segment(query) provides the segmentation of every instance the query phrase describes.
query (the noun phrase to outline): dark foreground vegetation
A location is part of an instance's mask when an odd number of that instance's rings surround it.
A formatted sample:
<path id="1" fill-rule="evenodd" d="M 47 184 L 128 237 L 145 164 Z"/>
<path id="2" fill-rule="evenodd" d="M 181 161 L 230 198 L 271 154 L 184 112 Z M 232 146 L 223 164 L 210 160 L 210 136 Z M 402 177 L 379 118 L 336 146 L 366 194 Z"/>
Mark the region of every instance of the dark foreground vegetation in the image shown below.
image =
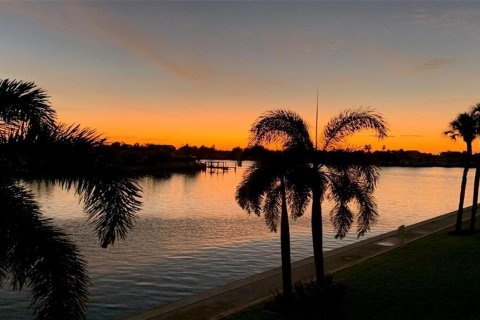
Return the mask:
<path id="1" fill-rule="evenodd" d="M 346 287 L 344 297 L 337 303 L 334 313 L 327 316 L 313 316 L 308 319 L 473 319 L 477 319 L 480 312 L 480 306 L 477 302 L 480 294 L 480 275 L 477 268 L 480 263 L 480 233 L 461 236 L 453 236 L 448 233 L 453 229 L 439 232 L 334 274 Z M 229 320 L 245 320 L 249 319 L 270 320 L 301 319 L 297 314 L 287 316 L 265 310 L 263 302 L 243 311 L 225 318 Z"/>
<path id="2" fill-rule="evenodd" d="M 105 141 L 95 130 L 58 122 L 55 110 L 50 106 L 47 93 L 33 83 L 6 79 L 0 80 L 0 287 L 16 290 L 29 289 L 31 301 L 31 311 L 37 319 L 85 319 L 90 285 L 86 263 L 76 245 L 65 232 L 50 219 L 45 217 L 31 190 L 17 179 L 21 177 L 39 176 L 67 190 L 72 190 L 82 203 L 86 217 L 103 248 L 111 247 L 117 241 L 125 238 L 129 230 L 133 228 L 136 216 L 141 206 L 141 189 L 134 178 L 125 175 L 102 157 L 100 150 Z"/>

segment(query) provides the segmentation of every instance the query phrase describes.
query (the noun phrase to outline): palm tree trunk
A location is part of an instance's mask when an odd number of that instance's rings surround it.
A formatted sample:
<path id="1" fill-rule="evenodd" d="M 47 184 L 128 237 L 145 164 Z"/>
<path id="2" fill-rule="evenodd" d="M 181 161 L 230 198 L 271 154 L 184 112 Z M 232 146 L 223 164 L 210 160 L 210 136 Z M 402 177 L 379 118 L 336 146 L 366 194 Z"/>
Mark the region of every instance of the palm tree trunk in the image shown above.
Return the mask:
<path id="1" fill-rule="evenodd" d="M 458 209 L 456 222 L 455 231 L 458 235 L 461 232 L 463 216 L 463 210 L 465 194 L 467 181 L 468 171 L 469 171 L 470 159 L 472 152 L 472 144 L 467 142 L 467 151 L 465 165 L 463 172 L 461 184 L 460 196 Z"/>
<path id="2" fill-rule="evenodd" d="M 478 198 L 480 179 L 480 165 L 477 164 L 475 174 L 474 183 L 473 200 L 471 214 L 470 227 L 470 231 L 473 232 L 475 231 L 476 218 L 476 214 L 478 205 Z"/>
<path id="3" fill-rule="evenodd" d="M 469 170 L 468 166 L 466 166 L 463 171 L 463 174 L 461 184 L 460 196 L 457 215 L 455 231 L 456 233 L 460 233 L 461 231 L 463 215 L 463 209 L 467 179 L 468 172 Z"/>
<path id="4" fill-rule="evenodd" d="M 316 276 L 316 280 L 317 284 L 323 287 L 325 284 L 325 270 L 324 266 L 323 245 L 323 226 L 322 221 L 321 200 L 321 196 L 318 182 L 316 182 L 312 188 L 312 217 L 311 222 L 312 232 L 313 248 L 315 268 Z"/>
<path id="5" fill-rule="evenodd" d="M 283 178 L 281 180 L 281 193 L 282 197 L 281 218 L 280 234 L 281 242 L 282 269 L 283 291 L 286 301 L 291 301 L 293 295 L 292 282 L 291 260 L 290 245 L 290 236 L 288 214 L 286 199 L 285 182 Z"/>

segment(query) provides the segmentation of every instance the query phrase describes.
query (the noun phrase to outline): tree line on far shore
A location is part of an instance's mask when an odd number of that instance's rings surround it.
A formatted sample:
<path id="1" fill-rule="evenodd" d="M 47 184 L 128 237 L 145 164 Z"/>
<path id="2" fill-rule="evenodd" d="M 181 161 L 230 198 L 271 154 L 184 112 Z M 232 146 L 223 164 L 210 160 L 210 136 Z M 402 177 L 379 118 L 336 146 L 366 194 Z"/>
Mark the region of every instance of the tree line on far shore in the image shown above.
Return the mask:
<path id="1" fill-rule="evenodd" d="M 156 168 L 166 170 L 199 169 L 190 165 L 192 161 L 208 159 L 213 160 L 252 161 L 261 159 L 266 152 L 274 153 L 279 151 L 269 150 L 262 146 L 236 147 L 229 150 L 218 149 L 214 146 L 208 147 L 203 145 L 197 146 L 184 145 L 178 148 L 172 145 L 147 144 L 143 145 L 115 142 L 111 144 L 106 144 L 98 147 L 100 152 L 109 162 L 130 170 L 130 171 L 142 173 Z M 371 151 L 368 145 L 356 150 L 348 150 L 353 154 L 358 154 L 368 158 L 377 165 L 384 166 L 427 167 L 464 167 L 465 152 L 447 151 L 436 154 L 422 152 L 414 150 L 383 150 Z M 471 162 L 473 168 L 475 162 L 480 161 L 480 155 L 472 155 Z"/>

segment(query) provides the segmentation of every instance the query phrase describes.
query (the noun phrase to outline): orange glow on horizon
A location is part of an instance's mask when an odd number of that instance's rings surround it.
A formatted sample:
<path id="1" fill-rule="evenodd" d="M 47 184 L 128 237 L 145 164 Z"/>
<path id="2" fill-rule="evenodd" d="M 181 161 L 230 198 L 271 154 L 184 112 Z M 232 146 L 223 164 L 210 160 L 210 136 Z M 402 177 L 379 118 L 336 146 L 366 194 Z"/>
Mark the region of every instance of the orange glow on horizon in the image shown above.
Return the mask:
<path id="1" fill-rule="evenodd" d="M 99 132 L 104 132 L 109 142 L 121 142 L 131 144 L 137 143 L 142 144 L 166 144 L 173 145 L 178 148 L 183 145 L 199 146 L 204 145 L 208 147 L 214 146 L 218 149 L 225 150 L 229 150 L 235 147 L 245 148 L 248 144 L 248 131 L 249 125 L 244 126 L 242 131 L 240 127 L 238 130 L 229 129 L 227 134 L 225 128 L 212 123 L 208 125 L 213 129 L 200 132 L 193 128 L 181 130 L 179 128 L 163 126 L 157 130 L 152 130 L 139 125 L 138 127 L 132 126 L 127 133 L 117 126 L 110 126 L 107 124 L 98 124 Z M 371 135 L 365 134 L 360 134 L 350 138 L 343 146 L 353 149 L 362 149 L 366 145 L 371 145 L 373 151 L 378 150 L 382 150 L 384 146 L 386 150 L 417 150 L 423 152 L 437 154 L 446 151 L 464 151 L 466 145 L 461 141 L 453 141 L 440 134 L 420 136 L 413 135 L 399 136 L 393 136 L 380 140 Z M 170 129 L 170 134 L 165 132 Z"/>
<path id="2" fill-rule="evenodd" d="M 198 108 L 192 108 L 186 103 L 177 105 L 170 101 L 171 107 L 166 109 L 171 111 L 163 113 L 151 106 L 129 105 L 122 105 L 108 101 L 108 105 L 116 105 L 115 109 L 103 107 L 104 101 L 92 112 L 85 113 L 82 108 L 66 107 L 72 101 L 72 97 L 63 97 L 65 102 L 60 103 L 59 120 L 68 123 L 77 123 L 87 127 L 94 128 L 111 142 L 150 144 L 164 144 L 173 145 L 177 148 L 186 144 L 194 146 L 214 146 L 218 149 L 229 150 L 235 147 L 247 147 L 250 126 L 261 113 L 271 108 L 244 109 L 241 102 L 223 101 L 229 108 L 222 108 L 220 101 L 217 106 L 198 103 Z M 354 149 L 361 149 L 366 145 L 371 145 L 373 150 L 382 150 L 384 145 L 386 150 L 414 150 L 436 154 L 446 151 L 463 151 L 465 147 L 463 141 L 451 141 L 441 133 L 447 128 L 449 119 L 444 116 L 434 116 L 421 121 L 421 116 L 413 119 L 397 110 L 391 116 L 386 112 L 382 112 L 387 119 L 390 129 L 389 136 L 382 141 L 373 136 L 373 132 L 361 132 L 349 139 L 345 146 Z M 336 114 L 319 114 L 319 138 L 326 121 Z M 314 129 L 312 125 L 315 113 L 307 114 L 306 120 L 310 125 L 310 129 L 313 137 Z M 295 110 L 302 115 L 306 114 L 300 110 Z"/>

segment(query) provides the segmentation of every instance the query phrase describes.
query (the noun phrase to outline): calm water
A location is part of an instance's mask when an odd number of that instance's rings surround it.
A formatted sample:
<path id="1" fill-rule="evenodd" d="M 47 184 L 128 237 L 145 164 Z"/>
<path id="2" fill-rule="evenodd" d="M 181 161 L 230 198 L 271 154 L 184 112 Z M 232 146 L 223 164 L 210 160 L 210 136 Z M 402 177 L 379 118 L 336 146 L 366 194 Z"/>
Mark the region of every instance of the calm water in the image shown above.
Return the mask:
<path id="1" fill-rule="evenodd" d="M 166 178 L 143 177 L 140 181 L 143 191 L 143 207 L 134 230 L 130 232 L 127 239 L 119 242 L 112 248 L 101 249 L 92 228 L 87 224 L 82 208 L 73 192 L 68 193 L 57 186 L 45 184 L 41 181 L 27 184 L 36 194 L 44 212 L 68 233 L 79 246 L 88 263 L 89 272 L 92 279 L 91 296 L 88 312 L 88 319 L 115 319 L 134 313 L 269 269 L 280 265 L 279 235 L 268 231 L 261 217 L 248 215 L 239 208 L 234 199 L 235 188 L 242 176 L 243 169 L 225 174 L 200 173 L 192 175 L 174 174 Z M 461 168 L 383 168 L 376 195 L 380 214 L 379 222 L 367 237 L 395 229 L 402 224 L 410 224 L 454 210 L 457 204 L 461 174 Z M 28 308 L 28 294 L 0 289 L 0 319 L 33 319 Z M 309 219 L 308 215 L 292 222 L 292 249 L 293 261 L 312 255 Z M 325 214 L 325 246 L 327 250 L 348 244 L 357 240 L 353 233 L 343 240 L 335 240 L 329 219 Z M 470 205 L 471 196 L 468 192 L 465 204 Z M 330 206 L 328 202 L 325 206 L 326 214 Z M 472 190 L 470 178 L 468 190 Z"/>

